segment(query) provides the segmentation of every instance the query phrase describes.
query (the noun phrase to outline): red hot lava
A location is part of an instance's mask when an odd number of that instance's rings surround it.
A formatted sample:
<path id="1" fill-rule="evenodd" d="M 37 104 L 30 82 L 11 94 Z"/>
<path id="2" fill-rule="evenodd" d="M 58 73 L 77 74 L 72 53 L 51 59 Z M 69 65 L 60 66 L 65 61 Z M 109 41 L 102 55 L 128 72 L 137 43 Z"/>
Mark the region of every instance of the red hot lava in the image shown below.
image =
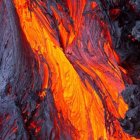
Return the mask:
<path id="1" fill-rule="evenodd" d="M 103 12 L 98 2 L 87 0 L 6 0 L 0 0 L 0 47 L 0 68 L 1 72 L 0 77 L 0 89 L 1 93 L 0 102 L 1 107 L 0 112 L 0 140 L 13 139 L 61 140 L 113 140 L 118 139 L 126 140 L 133 139 L 123 131 L 118 120 L 123 117 L 128 107 L 124 102 L 120 94 L 125 87 L 122 77 L 122 73 L 128 73 L 118 65 L 119 59 L 113 48 L 113 44 L 109 29 L 108 24 L 104 18 Z"/>

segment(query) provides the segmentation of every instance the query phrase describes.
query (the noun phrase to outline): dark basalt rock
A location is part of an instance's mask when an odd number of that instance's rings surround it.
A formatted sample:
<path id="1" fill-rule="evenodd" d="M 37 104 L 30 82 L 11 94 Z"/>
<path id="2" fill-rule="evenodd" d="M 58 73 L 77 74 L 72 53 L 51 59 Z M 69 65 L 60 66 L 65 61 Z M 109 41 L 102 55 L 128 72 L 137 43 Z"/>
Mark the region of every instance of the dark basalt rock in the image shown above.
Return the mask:
<path id="1" fill-rule="evenodd" d="M 125 118 L 120 120 L 120 123 L 124 131 L 138 138 L 140 138 L 140 87 L 139 87 L 136 85 L 130 85 L 128 86 L 127 86 L 125 90 L 122 93 L 123 98 L 126 103 L 127 103 L 129 108 L 127 112 L 126 113 Z"/>
<path id="2" fill-rule="evenodd" d="M 126 88 L 122 93 L 123 98 L 129 108 L 125 115 L 125 118 L 121 119 L 120 120 L 120 124 L 125 132 L 137 138 L 140 138 L 140 0 L 125 0 L 121 2 L 120 1 L 115 5 L 109 7 L 111 21 L 113 26 L 115 27 L 115 32 L 114 36 L 116 44 L 115 45 L 115 49 L 118 54 L 120 57 L 120 64 L 127 72 L 127 76 L 131 78 L 131 82 L 124 78 L 124 80 L 126 84 Z M 115 11 L 115 9 L 120 12 L 112 12 L 113 10 Z"/>
<path id="3" fill-rule="evenodd" d="M 125 102 L 128 104 L 129 108 L 133 108 L 139 105 L 140 103 L 140 88 L 136 85 L 128 85 L 124 91 L 123 90 L 122 95 L 123 97 Z"/>
<path id="4" fill-rule="evenodd" d="M 136 21 L 136 25 L 132 28 L 132 34 L 135 38 L 136 40 L 140 41 L 140 21 Z"/>

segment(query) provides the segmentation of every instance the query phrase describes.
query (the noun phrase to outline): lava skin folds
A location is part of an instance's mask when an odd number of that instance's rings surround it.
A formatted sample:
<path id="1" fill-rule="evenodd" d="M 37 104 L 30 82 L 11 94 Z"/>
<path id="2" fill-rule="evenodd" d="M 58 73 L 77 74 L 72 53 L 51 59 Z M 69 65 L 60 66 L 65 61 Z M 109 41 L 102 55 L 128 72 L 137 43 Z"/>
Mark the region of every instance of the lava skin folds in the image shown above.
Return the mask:
<path id="1" fill-rule="evenodd" d="M 113 43 L 108 24 L 104 17 L 104 14 L 100 6 L 98 1 L 86 0 L 0 0 L 0 140 L 29 140 L 27 139 L 36 140 L 130 140 L 134 139 L 124 132 L 119 123 L 119 119 L 124 117 L 127 107 L 120 93 L 124 90 L 125 86 L 122 76 L 122 71 L 118 65 L 118 57 L 113 48 Z"/>

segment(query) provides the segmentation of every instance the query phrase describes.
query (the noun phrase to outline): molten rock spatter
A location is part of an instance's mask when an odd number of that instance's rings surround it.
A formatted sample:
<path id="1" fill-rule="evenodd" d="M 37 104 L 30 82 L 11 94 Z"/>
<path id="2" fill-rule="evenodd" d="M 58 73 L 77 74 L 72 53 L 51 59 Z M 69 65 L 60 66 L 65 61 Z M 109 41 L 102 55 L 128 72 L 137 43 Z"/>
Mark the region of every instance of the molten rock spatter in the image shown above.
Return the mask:
<path id="1" fill-rule="evenodd" d="M 125 118 L 120 120 L 121 125 L 124 130 L 125 131 L 131 135 L 136 137 L 139 138 L 140 138 L 140 87 L 139 87 L 136 85 L 129 85 L 122 93 L 122 95 L 124 99 L 124 101 L 128 104 L 129 108 L 127 112 L 126 113 Z"/>

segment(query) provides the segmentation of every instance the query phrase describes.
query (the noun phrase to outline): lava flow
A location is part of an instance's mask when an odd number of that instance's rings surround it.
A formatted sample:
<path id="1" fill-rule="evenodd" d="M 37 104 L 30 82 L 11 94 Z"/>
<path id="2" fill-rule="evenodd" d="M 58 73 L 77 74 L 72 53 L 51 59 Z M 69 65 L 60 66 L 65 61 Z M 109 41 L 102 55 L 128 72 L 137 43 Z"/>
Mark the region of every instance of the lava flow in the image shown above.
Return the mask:
<path id="1" fill-rule="evenodd" d="M 0 65 L 0 90 L 1 94 L 0 99 L 0 140 L 7 140 L 5 139 L 14 140 L 14 139 L 21 140 L 31 139 L 44 140 L 126 140 L 135 139 L 123 131 L 118 119 L 123 118 L 128 107 L 124 102 L 120 94 L 124 90 L 125 86 L 122 76 L 126 74 L 126 71 L 118 65 L 119 58 L 113 49 L 113 43 L 107 21 L 104 19 L 104 15 L 98 1 L 86 0 L 0 0 Z"/>

